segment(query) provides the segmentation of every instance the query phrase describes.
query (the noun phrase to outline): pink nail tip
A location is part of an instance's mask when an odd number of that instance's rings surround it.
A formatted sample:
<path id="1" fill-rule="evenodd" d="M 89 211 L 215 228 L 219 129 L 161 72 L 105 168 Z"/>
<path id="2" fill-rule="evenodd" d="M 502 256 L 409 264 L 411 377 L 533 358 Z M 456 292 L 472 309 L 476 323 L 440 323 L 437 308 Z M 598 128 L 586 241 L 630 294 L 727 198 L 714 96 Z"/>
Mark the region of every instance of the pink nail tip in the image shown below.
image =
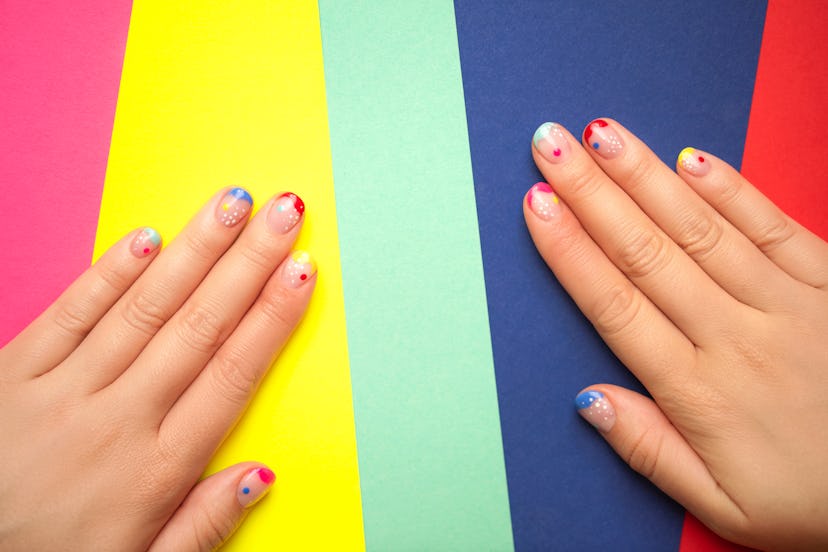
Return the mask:
<path id="1" fill-rule="evenodd" d="M 549 184 L 542 182 L 537 182 L 528 192 L 527 202 L 530 208 L 537 216 L 546 221 L 550 220 L 561 212 L 560 201 Z"/>
<path id="2" fill-rule="evenodd" d="M 269 485 L 275 481 L 275 476 L 274 472 L 267 468 L 258 468 L 258 475 L 262 482 Z"/>

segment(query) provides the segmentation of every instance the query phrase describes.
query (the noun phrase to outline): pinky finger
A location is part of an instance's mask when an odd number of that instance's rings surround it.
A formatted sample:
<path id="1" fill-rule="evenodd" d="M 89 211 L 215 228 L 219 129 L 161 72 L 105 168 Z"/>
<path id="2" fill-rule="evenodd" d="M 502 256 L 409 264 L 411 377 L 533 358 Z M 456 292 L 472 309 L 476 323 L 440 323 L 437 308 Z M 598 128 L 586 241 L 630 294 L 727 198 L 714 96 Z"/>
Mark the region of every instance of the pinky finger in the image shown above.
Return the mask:
<path id="1" fill-rule="evenodd" d="M 823 288 L 828 286 L 828 244 L 788 216 L 732 167 L 722 160 L 705 152 L 686 147 L 680 154 L 678 160 L 678 174 L 706 201 L 748 238 L 769 258 L 784 271 L 794 278 L 813 287 Z"/>
<path id="2" fill-rule="evenodd" d="M 652 400 L 632 391 L 616 386 L 603 384 L 590 387 L 579 394 L 575 400 L 579 414 L 594 426 L 621 458 L 633 469 L 648 479 L 709 527 L 725 538 L 737 541 L 746 519 L 740 508 L 719 485 L 695 451 Z"/>
<path id="3" fill-rule="evenodd" d="M 7 365 L 15 378 L 31 378 L 45 374 L 69 356 L 110 308 L 137 279 L 154 257 L 161 244 L 161 237 L 153 228 L 145 227 L 130 233 L 105 252 L 102 257 L 67 288 L 56 301 L 5 347 L 0 352 L 0 365 Z"/>

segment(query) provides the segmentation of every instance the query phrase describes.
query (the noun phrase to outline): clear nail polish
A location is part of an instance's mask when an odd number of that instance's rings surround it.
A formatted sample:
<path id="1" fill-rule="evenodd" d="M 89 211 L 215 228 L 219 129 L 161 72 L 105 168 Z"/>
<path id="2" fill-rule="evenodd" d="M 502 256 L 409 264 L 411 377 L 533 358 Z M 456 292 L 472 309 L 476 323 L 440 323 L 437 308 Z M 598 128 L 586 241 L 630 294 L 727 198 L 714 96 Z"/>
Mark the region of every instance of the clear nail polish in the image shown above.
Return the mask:
<path id="1" fill-rule="evenodd" d="M 610 431 L 614 425 L 616 420 L 616 414 L 612 405 L 608 399 L 602 392 L 594 390 L 590 390 L 579 394 L 574 401 L 580 415 L 596 428 L 603 432 Z"/>
<path id="2" fill-rule="evenodd" d="M 135 257 L 142 258 L 147 256 L 157 249 L 161 243 L 161 236 L 156 230 L 150 227 L 146 227 L 139 231 L 133 239 L 130 246 L 130 250 Z"/>
<path id="3" fill-rule="evenodd" d="M 263 497 L 271 487 L 275 480 L 275 475 L 269 468 L 255 468 L 246 474 L 239 483 L 237 493 L 237 498 L 242 507 L 246 508 L 251 506 Z"/>
<path id="4" fill-rule="evenodd" d="M 290 255 L 288 259 L 283 263 L 281 277 L 284 282 L 290 287 L 297 288 L 309 281 L 316 271 L 316 265 L 309 253 L 295 249 Z"/>
<path id="5" fill-rule="evenodd" d="M 567 159 L 571 151 L 571 147 L 561 127 L 557 123 L 545 122 L 535 132 L 533 138 L 533 144 L 538 151 L 545 159 L 551 163 L 562 163 Z"/>
<path id="6" fill-rule="evenodd" d="M 247 191 L 239 187 L 230 189 L 217 205 L 215 213 L 217 220 L 226 227 L 232 227 L 245 219 L 252 209 L 253 199 Z"/>
<path id="7" fill-rule="evenodd" d="M 303 215 L 305 209 L 304 202 L 295 194 L 288 192 L 282 194 L 275 199 L 268 213 L 267 220 L 269 227 L 275 232 L 281 234 L 288 233 L 299 221 Z"/>
<path id="8" fill-rule="evenodd" d="M 550 220 L 561 213 L 561 208 L 560 201 L 550 186 L 544 182 L 539 182 L 534 185 L 530 189 L 527 195 L 527 202 L 531 210 L 540 218 L 546 221 Z"/>
<path id="9" fill-rule="evenodd" d="M 709 160 L 705 153 L 690 147 L 682 149 L 678 157 L 678 163 L 681 168 L 692 175 L 698 177 L 706 176 L 711 169 Z"/>
<path id="10" fill-rule="evenodd" d="M 624 145 L 620 136 L 612 127 L 608 122 L 602 119 L 596 119 L 589 124 L 585 129 L 584 134 L 584 139 L 587 145 L 605 159 L 612 159 L 621 155 Z"/>

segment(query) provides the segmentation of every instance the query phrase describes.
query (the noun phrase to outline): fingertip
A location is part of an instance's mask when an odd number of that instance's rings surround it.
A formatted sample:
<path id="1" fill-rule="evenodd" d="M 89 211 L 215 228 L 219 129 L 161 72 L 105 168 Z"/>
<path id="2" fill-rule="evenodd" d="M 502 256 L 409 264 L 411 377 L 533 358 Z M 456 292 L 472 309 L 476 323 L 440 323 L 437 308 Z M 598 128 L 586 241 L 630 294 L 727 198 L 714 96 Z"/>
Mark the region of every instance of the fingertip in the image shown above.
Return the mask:
<path id="1" fill-rule="evenodd" d="M 150 256 L 162 247 L 162 237 L 158 231 L 151 227 L 147 226 L 134 231 L 134 235 L 130 243 L 129 248 L 132 255 L 139 259 Z"/>
<path id="2" fill-rule="evenodd" d="M 240 505 L 244 508 L 250 508 L 261 500 L 271 489 L 276 479 L 274 472 L 266 466 L 261 465 L 246 472 L 239 482 L 237 490 L 237 499 Z"/>
<path id="3" fill-rule="evenodd" d="M 606 433 L 610 431 L 615 425 L 616 421 L 616 411 L 609 397 L 602 391 L 592 386 L 583 390 L 577 394 L 574 401 L 576 410 L 580 416 L 601 432 Z"/>

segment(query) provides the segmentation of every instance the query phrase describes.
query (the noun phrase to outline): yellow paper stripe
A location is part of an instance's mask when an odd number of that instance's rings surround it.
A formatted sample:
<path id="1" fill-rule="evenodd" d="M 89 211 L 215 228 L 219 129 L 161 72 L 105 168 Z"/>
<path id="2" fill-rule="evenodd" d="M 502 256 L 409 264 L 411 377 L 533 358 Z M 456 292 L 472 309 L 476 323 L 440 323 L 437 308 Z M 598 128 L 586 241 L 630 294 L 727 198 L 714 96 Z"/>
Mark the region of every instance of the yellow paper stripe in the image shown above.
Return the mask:
<path id="1" fill-rule="evenodd" d="M 362 518 L 332 176 L 318 12 L 316 1 L 203 1 L 170 2 L 158 0 L 134 2 L 96 243 L 96 257 L 120 236 L 136 226 L 153 225 L 168 242 L 213 192 L 225 185 L 244 185 L 260 205 L 274 192 L 289 190 L 298 193 L 307 204 L 306 221 L 298 247 L 311 251 L 320 266 L 318 284 L 308 315 L 269 375 L 244 418 L 209 466 L 209 473 L 241 460 L 266 461 L 278 474 L 273 494 L 255 508 L 227 550 L 364 550 Z"/>

